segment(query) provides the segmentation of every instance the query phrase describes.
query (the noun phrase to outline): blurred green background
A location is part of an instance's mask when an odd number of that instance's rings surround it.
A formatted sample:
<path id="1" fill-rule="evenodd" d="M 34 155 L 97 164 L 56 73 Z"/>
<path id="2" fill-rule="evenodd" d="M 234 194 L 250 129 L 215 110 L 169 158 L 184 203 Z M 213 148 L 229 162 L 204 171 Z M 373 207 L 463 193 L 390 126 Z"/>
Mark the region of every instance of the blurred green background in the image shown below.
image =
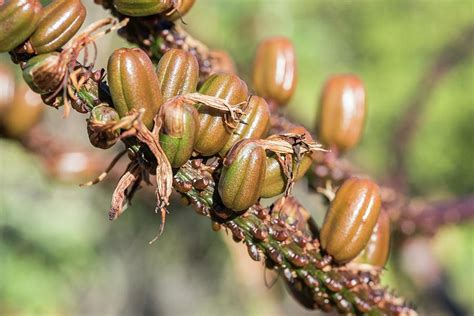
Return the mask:
<path id="1" fill-rule="evenodd" d="M 153 211 L 154 196 L 146 192 L 139 193 L 133 206 L 116 222 L 110 224 L 106 215 L 113 187 L 103 184 L 87 189 L 50 180 L 37 160 L 15 142 L 0 139 L 0 315 L 295 315 L 312 314 L 293 302 L 279 284 L 268 290 L 264 285 L 264 273 L 260 263 L 251 263 L 246 254 L 212 231 L 208 220 L 176 203 L 168 217 L 164 235 L 152 246 L 147 244 L 156 234 L 160 221 Z M 474 21 L 474 3 L 468 0 L 397 1 L 233 0 L 197 0 L 195 7 L 184 19 L 190 32 L 211 47 L 227 50 L 236 61 L 241 75 L 248 81 L 254 52 L 260 39 L 273 35 L 285 35 L 293 40 L 298 55 L 299 79 L 296 95 L 285 111 L 310 129 L 314 124 L 320 88 L 330 74 L 343 72 L 356 73 L 365 81 L 369 100 L 369 114 L 364 141 L 350 156 L 351 160 L 378 179 L 383 179 L 394 162 L 390 139 L 395 124 L 414 93 L 418 82 L 433 62 L 440 49 Z M 418 196 L 433 200 L 474 192 L 474 59 L 470 56 L 447 75 L 430 97 L 419 128 L 407 152 L 410 187 Z M 450 283 L 448 291 L 457 303 L 464 307 L 467 314 L 474 314 L 473 227 L 470 222 L 456 227 L 447 227 L 427 242 L 445 270 Z M 441 315 L 448 313 L 426 295 L 418 285 L 407 281 L 397 262 L 389 265 L 386 283 L 400 288 L 400 292 L 419 305 L 422 313 Z M 66 120 L 61 119 L 61 112 L 48 109 L 45 121 L 49 130 L 74 143 L 87 144 L 84 117 L 76 114 Z M 104 67 L 113 48 L 128 45 L 114 34 L 100 40 L 98 66 Z M 89 0 L 84 0 L 88 7 L 88 23 L 108 14 Z M 310 208 L 316 198 L 301 185 L 298 192 Z M 0 62 L 8 63 L 8 55 L 2 54 Z"/>

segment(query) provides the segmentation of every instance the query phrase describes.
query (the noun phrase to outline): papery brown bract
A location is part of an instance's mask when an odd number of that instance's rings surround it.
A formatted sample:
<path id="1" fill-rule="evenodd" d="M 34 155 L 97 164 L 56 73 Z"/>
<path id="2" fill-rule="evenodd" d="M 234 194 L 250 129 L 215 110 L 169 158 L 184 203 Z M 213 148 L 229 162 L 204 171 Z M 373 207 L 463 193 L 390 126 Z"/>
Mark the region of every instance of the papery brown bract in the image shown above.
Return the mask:
<path id="1" fill-rule="evenodd" d="M 139 17 L 148 16 L 160 13 L 165 12 L 173 7 L 177 0 L 114 0 L 114 6 L 117 11 L 124 15 L 135 17 Z"/>

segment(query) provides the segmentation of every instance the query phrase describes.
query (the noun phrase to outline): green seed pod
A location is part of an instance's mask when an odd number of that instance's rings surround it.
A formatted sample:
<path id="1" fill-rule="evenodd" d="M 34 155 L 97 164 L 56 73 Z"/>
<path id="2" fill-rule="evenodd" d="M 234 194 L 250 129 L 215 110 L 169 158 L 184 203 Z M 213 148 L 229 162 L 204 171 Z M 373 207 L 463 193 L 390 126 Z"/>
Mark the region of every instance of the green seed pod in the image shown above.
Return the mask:
<path id="1" fill-rule="evenodd" d="M 161 111 L 163 124 L 160 133 L 160 142 L 161 146 L 173 168 L 178 168 L 185 164 L 188 161 L 192 154 L 199 124 L 198 119 L 198 114 L 196 108 L 192 105 L 186 104 L 178 100 L 177 102 L 169 103 L 164 103 L 164 107 Z"/>
<path id="2" fill-rule="evenodd" d="M 275 103 L 279 105 L 286 105 L 295 91 L 297 79 L 297 73 L 295 52 L 292 44 L 290 40 L 284 37 L 274 37 L 262 41 L 257 50 L 254 62 L 253 71 L 253 82 L 254 88 L 257 94 L 265 98 L 271 103 Z"/>
<path id="3" fill-rule="evenodd" d="M 46 7 L 43 13 L 40 21 L 36 29 L 30 39 L 30 42 L 37 54 L 41 54 L 51 52 L 59 49 L 71 39 L 75 35 L 82 25 L 86 16 L 86 9 L 83 5 L 80 0 L 56 0 Z"/>
<path id="4" fill-rule="evenodd" d="M 253 140 L 262 138 L 267 133 L 270 126 L 270 110 L 267 103 L 263 98 L 256 96 L 252 96 L 244 109 L 245 115 L 237 126 L 232 135 L 224 147 L 220 151 L 219 153 L 223 158 L 233 145 L 242 139 L 249 139 Z"/>
<path id="5" fill-rule="evenodd" d="M 199 79 L 199 66 L 195 57 L 190 53 L 180 49 L 171 49 L 164 54 L 157 65 L 156 71 L 160 85 L 162 95 L 165 102 L 171 98 L 180 95 L 188 93 L 195 92 Z"/>
<path id="6" fill-rule="evenodd" d="M 115 108 L 121 117 L 125 116 L 133 109 L 145 109 L 142 119 L 144 124 L 151 130 L 154 118 L 158 110 L 162 103 L 162 96 L 159 87 L 158 79 L 154 71 L 154 67 L 151 61 L 143 50 L 136 48 L 123 48 L 115 50 L 110 57 L 108 63 L 108 81 L 113 102 Z"/>
<path id="7" fill-rule="evenodd" d="M 338 263 L 345 263 L 355 258 L 366 246 L 373 231 L 379 216 L 381 205 L 380 189 L 373 181 L 366 179 L 351 178 L 345 181 L 336 193 L 334 200 L 331 203 L 323 224 L 320 235 L 321 247 Z"/>
<path id="8" fill-rule="evenodd" d="M 277 159 L 274 153 L 269 153 L 267 156 L 266 168 L 264 185 L 263 185 L 261 197 L 270 198 L 280 194 L 284 192 L 287 184 L 287 178 L 280 163 Z M 312 160 L 311 153 L 306 153 L 297 167 L 295 159 L 293 162 L 293 168 L 299 168 L 295 177 L 295 181 L 300 180 L 312 165 Z M 288 131 L 290 132 L 300 134 L 305 134 L 308 141 L 312 141 L 311 135 L 304 127 L 297 127 Z"/>
<path id="9" fill-rule="evenodd" d="M 164 12 L 172 8 L 176 0 L 114 0 L 114 6 L 117 11 L 124 15 L 136 17 L 148 16 Z"/>
<path id="10" fill-rule="evenodd" d="M 177 20 L 181 18 L 191 9 L 195 2 L 195 0 L 177 0 L 176 5 L 175 3 L 174 8 L 173 8 L 168 11 L 174 10 L 174 12 L 168 16 L 167 15 L 167 20 L 172 21 L 173 21 Z"/>
<path id="11" fill-rule="evenodd" d="M 242 140 L 233 146 L 223 163 L 223 167 L 218 186 L 218 191 L 222 201 L 225 206 L 235 211 L 242 211 L 250 207 L 258 201 L 262 187 L 265 173 L 265 166 L 266 162 L 265 151 L 262 147 L 251 140 Z"/>
<path id="12" fill-rule="evenodd" d="M 65 68 L 61 66 L 60 58 L 60 54 L 56 52 L 45 54 L 36 56 L 28 60 L 23 70 L 23 77 L 32 90 L 40 94 L 45 94 L 53 92 L 61 85 L 65 75 Z"/>
<path id="13" fill-rule="evenodd" d="M 232 130 L 224 123 L 222 112 L 218 110 L 210 108 L 199 103 L 197 106 L 199 114 L 199 130 L 195 146 L 195 150 L 205 156 L 210 156 L 219 152 L 225 145 L 232 135 Z M 224 99 L 228 103 L 234 105 L 243 102 L 247 99 L 248 92 L 247 85 L 237 75 L 221 73 L 212 75 L 204 82 L 199 91 L 200 93 Z"/>
<path id="14" fill-rule="evenodd" d="M 114 122 L 118 122 L 120 119 L 119 115 L 115 109 L 111 107 L 104 103 L 94 107 L 90 113 L 90 117 L 87 122 L 87 128 L 89 139 L 92 145 L 98 148 L 106 149 L 111 147 L 118 141 L 120 134 L 120 130 L 114 130 L 103 128 L 108 124 Z"/>
<path id="15" fill-rule="evenodd" d="M 352 261 L 358 263 L 363 263 L 368 264 L 379 267 L 384 267 L 387 261 L 389 255 L 390 245 L 390 219 L 387 213 L 383 209 L 380 213 L 379 218 L 375 226 L 371 236 L 367 245 L 363 251 Z"/>
<path id="16" fill-rule="evenodd" d="M 328 79 L 324 87 L 322 96 L 320 102 L 317 124 L 318 135 L 321 142 L 325 145 L 336 149 L 342 152 L 346 151 L 357 145 L 361 138 L 363 132 L 367 108 L 366 107 L 366 94 L 365 89 L 361 80 L 355 76 L 351 75 L 337 75 Z"/>
<path id="17" fill-rule="evenodd" d="M 27 40 L 34 31 L 40 18 L 42 9 L 40 1 L 36 0 L 13 0 L 7 1 L 0 3 L 0 53 L 12 50 Z"/>

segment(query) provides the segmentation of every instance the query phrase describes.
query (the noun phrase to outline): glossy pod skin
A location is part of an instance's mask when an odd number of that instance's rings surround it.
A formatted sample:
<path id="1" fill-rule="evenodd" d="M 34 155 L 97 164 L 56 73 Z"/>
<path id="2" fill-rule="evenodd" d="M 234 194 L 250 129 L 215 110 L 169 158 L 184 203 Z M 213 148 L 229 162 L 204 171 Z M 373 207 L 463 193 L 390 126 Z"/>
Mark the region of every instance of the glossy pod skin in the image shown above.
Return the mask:
<path id="1" fill-rule="evenodd" d="M 172 8 L 176 0 L 114 0 L 114 6 L 116 10 L 122 14 L 129 16 L 136 17 L 148 16 L 164 12 Z"/>
<path id="2" fill-rule="evenodd" d="M 33 57 L 27 61 L 23 70 L 23 78 L 33 91 L 40 94 L 45 94 L 50 93 L 56 90 L 62 82 L 65 75 L 64 70 L 59 69 L 60 59 L 60 54 L 54 51 L 53 53 L 43 54 Z"/>
<path id="3" fill-rule="evenodd" d="M 176 96 L 188 93 L 195 92 L 199 79 L 199 66 L 195 57 L 190 53 L 180 49 L 171 49 L 164 54 L 157 65 L 156 71 L 164 103 L 171 98 Z"/>
<path id="4" fill-rule="evenodd" d="M 360 140 L 363 132 L 367 108 L 366 105 L 366 92 L 362 81 L 355 75 L 336 75 L 328 79 L 324 87 L 320 103 L 317 125 L 318 135 L 321 142 L 325 145 L 336 149 L 342 153 L 354 147 Z"/>
<path id="5" fill-rule="evenodd" d="M 105 124 L 114 122 L 118 122 L 120 119 L 119 115 L 115 109 L 111 107 L 106 104 L 100 104 L 92 109 L 90 113 L 90 117 L 87 122 L 87 128 L 89 139 L 92 145 L 97 148 L 106 149 L 111 147 L 118 141 L 120 134 L 120 130 L 103 130 L 102 128 Z"/>
<path id="6" fill-rule="evenodd" d="M 178 168 L 185 164 L 190 158 L 192 154 L 199 124 L 198 121 L 198 113 L 196 109 L 193 105 L 186 104 L 178 101 L 179 102 L 165 103 L 164 107 L 161 111 L 163 124 L 160 133 L 160 144 L 168 159 L 173 169 L 174 168 Z"/>
<path id="7" fill-rule="evenodd" d="M 287 178 L 284 173 L 282 167 L 276 157 L 274 153 L 267 153 L 266 167 L 265 178 L 261 196 L 265 198 L 270 198 L 278 195 L 284 192 L 287 182 Z M 296 181 L 302 178 L 311 166 L 312 162 L 311 154 L 308 153 L 302 158 L 298 167 L 298 171 L 295 177 Z M 308 141 L 312 141 L 311 135 L 305 128 L 301 127 L 296 127 L 288 131 L 290 132 L 300 134 L 305 134 Z M 296 168 L 296 161 L 293 161 L 293 168 Z"/>
<path id="8" fill-rule="evenodd" d="M 251 140 L 242 140 L 233 146 L 229 152 L 223 163 L 223 167 L 218 186 L 218 191 L 224 205 L 230 209 L 239 212 L 245 210 L 257 202 L 260 196 L 260 192 L 262 187 L 265 173 L 265 168 L 266 160 L 265 151 L 262 147 Z"/>
<path id="9" fill-rule="evenodd" d="M 222 112 L 208 107 L 201 104 L 196 104 L 199 114 L 199 130 L 195 146 L 195 150 L 205 156 L 210 156 L 219 152 L 225 145 L 232 135 L 232 131 L 229 127 L 225 125 Z M 229 104 L 234 105 L 246 101 L 248 94 L 247 84 L 234 74 L 219 73 L 211 76 L 205 81 L 199 90 L 201 94 L 209 95 L 223 99 Z"/>
<path id="10" fill-rule="evenodd" d="M 42 7 L 40 1 L 36 0 L 7 0 L 0 5 L 0 53 L 12 50 L 27 40 L 35 30 L 41 15 Z"/>
<path id="11" fill-rule="evenodd" d="M 36 29 L 30 39 L 30 42 L 37 54 L 41 54 L 51 52 L 59 49 L 71 39 L 78 31 L 82 25 L 86 17 L 86 9 L 83 5 L 80 0 L 56 0 L 46 7 L 43 12 L 41 19 Z"/>
<path id="12" fill-rule="evenodd" d="M 380 189 L 373 181 L 366 179 L 350 178 L 343 183 L 336 193 L 335 197 L 331 203 L 323 224 L 320 234 L 321 247 L 330 255 L 332 256 L 335 262 L 342 264 L 354 259 L 366 246 L 377 222 L 381 207 Z"/>
<path id="13" fill-rule="evenodd" d="M 257 50 L 253 67 L 253 85 L 256 93 L 269 101 L 281 105 L 286 105 L 294 93 L 297 81 L 297 71 L 295 51 L 293 45 L 290 40 L 284 37 L 272 37 L 261 42 Z"/>
<path id="14" fill-rule="evenodd" d="M 363 251 L 353 260 L 353 262 L 360 263 L 368 264 L 382 268 L 386 263 L 389 256 L 390 246 L 390 219 L 387 213 L 383 209 L 380 213 L 379 218 L 375 226 L 371 236 L 367 245 Z"/>
<path id="15" fill-rule="evenodd" d="M 137 48 L 122 48 L 115 50 L 110 57 L 108 63 L 108 81 L 113 102 L 115 108 L 121 117 L 126 116 L 132 108 L 137 110 L 141 109 L 145 110 L 142 121 L 150 130 L 153 126 L 153 120 L 159 108 L 163 102 L 158 79 L 155 73 L 153 64 L 145 52 Z"/>
<path id="16" fill-rule="evenodd" d="M 173 21 L 177 20 L 181 18 L 191 9 L 195 2 L 195 0 L 176 0 L 176 9 L 173 13 L 168 16 L 167 15 L 167 20 L 172 21 Z M 173 10 L 174 8 L 170 9 Z"/>
<path id="17" fill-rule="evenodd" d="M 238 124 L 232 135 L 223 148 L 218 153 L 223 157 L 225 156 L 232 146 L 240 140 L 245 139 L 259 139 L 265 136 L 270 127 L 270 110 L 267 103 L 263 98 L 256 96 L 252 96 L 249 101 L 243 109 L 245 113 L 245 115 Z"/>

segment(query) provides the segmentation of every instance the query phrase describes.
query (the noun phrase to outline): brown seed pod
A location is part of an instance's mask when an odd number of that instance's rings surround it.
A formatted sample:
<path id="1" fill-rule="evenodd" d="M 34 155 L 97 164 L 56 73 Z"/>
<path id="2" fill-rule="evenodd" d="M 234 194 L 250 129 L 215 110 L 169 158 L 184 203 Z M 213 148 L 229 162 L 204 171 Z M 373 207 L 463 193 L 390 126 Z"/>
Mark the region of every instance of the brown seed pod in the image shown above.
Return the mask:
<path id="1" fill-rule="evenodd" d="M 343 152 L 353 148 L 360 141 L 363 131 L 366 113 L 366 92 L 362 81 L 357 77 L 353 75 L 336 75 L 328 79 L 324 87 L 320 102 L 317 124 L 318 135 L 320 140 L 323 144 Z"/>
<path id="2" fill-rule="evenodd" d="M 114 6 L 117 11 L 124 15 L 135 17 L 149 16 L 160 13 L 165 12 L 173 7 L 177 0 L 114 0 Z"/>
<path id="3" fill-rule="evenodd" d="M 66 71 L 65 65 L 61 64 L 61 55 L 56 52 L 35 56 L 26 62 L 23 71 L 23 78 L 33 91 L 40 94 L 45 94 L 53 92 L 62 84 Z"/>
<path id="4" fill-rule="evenodd" d="M 0 115 L 13 104 L 14 95 L 15 91 L 15 77 L 13 71 L 8 67 L 4 65 L 0 64 L 0 88 L 1 86 L 0 93 Z"/>
<path id="5" fill-rule="evenodd" d="M 90 113 L 90 117 L 87 121 L 87 128 L 89 139 L 91 143 L 94 147 L 105 149 L 112 147 L 118 140 L 120 135 L 120 129 L 112 129 L 114 122 L 118 122 L 120 119 L 119 115 L 115 109 L 111 107 L 104 103 L 94 107 Z"/>
<path id="6" fill-rule="evenodd" d="M 157 66 L 156 71 L 160 86 L 162 95 L 165 102 L 173 97 L 196 91 L 197 84 L 199 80 L 199 66 L 195 56 L 186 51 L 179 49 L 171 49 L 165 53 L 160 60 Z"/>
<path id="7" fill-rule="evenodd" d="M 297 79 L 297 72 L 295 52 L 292 44 L 290 40 L 284 37 L 273 37 L 262 41 L 257 50 L 254 62 L 253 71 L 253 82 L 254 88 L 257 94 L 265 98 L 271 103 L 275 103 L 280 106 L 287 104 L 295 91 Z"/>
<path id="8" fill-rule="evenodd" d="M 86 17 L 86 9 L 83 5 L 80 0 L 56 0 L 47 6 L 44 10 L 40 21 L 36 29 L 30 39 L 30 42 L 37 54 L 41 54 L 51 52 L 59 49 L 71 39 L 78 31 L 82 25 Z"/>
<path id="9" fill-rule="evenodd" d="M 166 19 L 170 21 L 174 21 L 179 19 L 183 17 L 191 9 L 195 2 L 195 0 L 175 0 L 175 4 L 173 6 L 166 15 Z"/>
<path id="10" fill-rule="evenodd" d="M 222 112 L 216 109 L 211 108 L 201 104 L 196 104 L 199 114 L 199 130 L 195 146 L 195 150 L 205 156 L 210 156 L 219 152 L 225 145 L 232 135 L 232 129 L 224 122 Z M 235 75 L 231 74 L 220 73 L 210 76 L 203 84 L 198 91 L 203 94 L 220 98 L 224 100 L 229 104 L 234 105 L 244 102 L 247 98 L 248 92 L 245 82 Z"/>
<path id="11" fill-rule="evenodd" d="M 321 247 L 338 263 L 345 263 L 355 258 L 366 246 L 372 233 L 379 216 L 381 205 L 380 189 L 373 181 L 366 179 L 350 178 L 343 183 L 336 193 L 335 197 L 331 203 L 323 224 L 320 234 Z"/>

